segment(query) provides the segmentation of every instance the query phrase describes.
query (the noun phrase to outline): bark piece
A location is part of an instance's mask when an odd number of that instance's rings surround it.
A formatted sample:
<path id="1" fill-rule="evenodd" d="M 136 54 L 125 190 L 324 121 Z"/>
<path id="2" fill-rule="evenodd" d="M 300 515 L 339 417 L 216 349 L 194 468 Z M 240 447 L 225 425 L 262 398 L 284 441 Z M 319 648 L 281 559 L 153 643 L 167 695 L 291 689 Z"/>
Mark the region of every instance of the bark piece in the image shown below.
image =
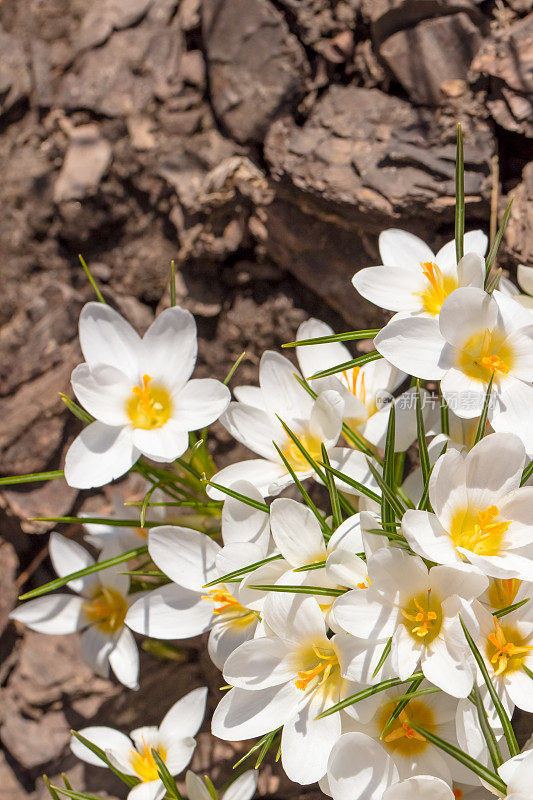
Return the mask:
<path id="1" fill-rule="evenodd" d="M 112 154 L 111 144 L 102 136 L 98 124 L 91 123 L 72 129 L 70 143 L 60 172 L 54 187 L 54 199 L 56 203 L 66 200 L 82 199 L 95 192 L 110 163 Z"/>

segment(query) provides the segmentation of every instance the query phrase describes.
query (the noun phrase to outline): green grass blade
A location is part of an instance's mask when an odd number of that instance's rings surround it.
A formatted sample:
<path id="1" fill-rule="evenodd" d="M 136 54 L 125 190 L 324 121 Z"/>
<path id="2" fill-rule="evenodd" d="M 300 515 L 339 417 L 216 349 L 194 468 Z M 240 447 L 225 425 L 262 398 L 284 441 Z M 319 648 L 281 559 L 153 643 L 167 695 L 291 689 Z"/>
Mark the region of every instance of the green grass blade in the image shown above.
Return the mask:
<path id="1" fill-rule="evenodd" d="M 533 474 L 533 460 L 531 460 L 528 465 L 524 468 L 521 479 L 520 486 L 523 486 L 530 478 Z M 0 483 L 1 485 L 1 480 Z"/>
<path id="2" fill-rule="evenodd" d="M 387 426 L 382 475 L 383 483 L 389 491 L 382 490 L 381 503 L 381 510 L 382 524 L 385 531 L 391 530 L 391 524 L 394 524 L 396 516 L 395 508 L 391 502 L 390 497 L 395 495 L 395 406 L 393 401 L 390 407 L 389 417 Z"/>
<path id="3" fill-rule="evenodd" d="M 266 743 L 269 743 L 261 760 L 263 760 L 265 756 L 272 744 L 276 735 L 282 730 L 279 728 L 266 734 L 257 742 L 253 745 L 247 753 L 239 759 L 233 767 L 233 769 L 237 769 L 244 761 L 256 752 L 262 749 Z"/>
<path id="4" fill-rule="evenodd" d="M 326 485 L 330 498 L 330 502 L 332 513 L 332 524 L 334 530 L 342 524 L 342 514 L 339 493 L 332 474 L 326 470 L 325 474 L 326 478 Z M 325 467 L 331 466 L 328 454 L 324 444 L 321 444 L 322 462 Z"/>
<path id="5" fill-rule="evenodd" d="M 525 598 L 525 599 L 501 609 L 493 612 L 493 616 L 497 617 L 499 619 L 516 610 L 520 608 L 528 602 L 529 602 L 530 598 Z"/>
<path id="6" fill-rule="evenodd" d="M 503 758 L 497 741 L 494 732 L 491 728 L 479 689 L 474 681 L 472 692 L 472 699 L 476 707 L 481 730 L 483 734 L 492 763 L 495 770 L 503 763 Z"/>
<path id="7" fill-rule="evenodd" d="M 329 540 L 333 532 L 329 525 L 326 522 L 325 516 L 320 512 L 301 482 L 297 476 L 296 473 L 283 453 L 278 445 L 273 441 L 274 446 L 285 466 L 285 467 L 291 476 L 303 499 L 314 515 L 318 522 L 324 534 L 325 538 Z"/>
<path id="8" fill-rule="evenodd" d="M 137 523 L 135 519 L 123 519 L 99 517 L 83 517 L 66 516 L 62 517 L 36 517 L 31 519 L 35 521 L 52 522 L 68 524 L 78 524 L 82 525 L 88 523 L 98 525 L 105 525 L 113 527 L 126 527 L 133 528 L 137 527 Z M 162 526 L 162 522 L 148 521 L 148 519 L 143 527 L 150 528 Z"/>
<path id="9" fill-rule="evenodd" d="M 54 790 L 50 781 L 47 775 L 43 774 L 42 778 L 47 788 L 52 799 L 53 800 L 60 800 L 59 796 L 55 790 Z"/>
<path id="10" fill-rule="evenodd" d="M 170 278 L 169 282 L 170 298 L 170 306 L 173 307 L 176 305 L 176 274 L 175 261 L 172 259 L 170 263 Z"/>
<path id="11" fill-rule="evenodd" d="M 170 773 L 164 761 L 156 748 L 151 748 L 151 754 L 156 764 L 158 773 L 167 793 L 167 797 L 171 800 L 182 800 L 182 798 L 175 781 L 173 777 Z"/>
<path id="12" fill-rule="evenodd" d="M 63 787 L 51 786 L 53 790 L 73 800 L 103 800 L 102 796 L 91 795 L 70 790 Z"/>
<path id="13" fill-rule="evenodd" d="M 227 386 L 238 368 L 240 364 L 246 355 L 246 351 L 243 351 L 237 359 L 230 369 L 223 382 Z"/>
<path id="14" fill-rule="evenodd" d="M 488 413 L 494 377 L 494 372 L 493 372 L 489 383 L 487 389 L 482 411 L 479 421 L 474 441 L 474 445 L 478 443 L 485 435 Z"/>
<path id="15" fill-rule="evenodd" d="M 374 478 L 380 487 L 382 494 L 387 496 L 388 502 L 393 510 L 396 517 L 401 520 L 405 512 L 405 508 L 397 496 L 393 492 L 390 487 L 379 473 L 379 472 L 369 459 L 366 460 Z M 390 519 L 389 526 L 394 520 L 395 519 Z"/>
<path id="16" fill-rule="evenodd" d="M 422 672 L 417 672 L 404 681 L 399 678 L 394 678 L 386 680 L 358 692 L 350 696 L 335 704 L 318 715 L 315 719 L 321 719 L 354 704 L 374 695 L 381 692 L 423 676 Z"/>
<path id="17" fill-rule="evenodd" d="M 264 512 L 264 513 L 269 514 L 269 505 L 254 500 L 240 493 L 214 482 L 206 479 L 205 484 L 211 486 L 216 489 L 233 498 L 238 500 L 251 507 Z"/>
<path id="18" fill-rule="evenodd" d="M 81 421 L 85 424 L 89 424 L 93 422 L 95 418 L 93 417 L 73 400 L 65 394 L 60 392 L 60 397 L 62 401 L 71 413 Z"/>
<path id="19" fill-rule="evenodd" d="M 430 461 L 426 438 L 425 425 L 423 416 L 420 389 L 420 381 L 417 377 L 416 382 L 416 410 L 417 432 L 419 455 L 424 485 L 425 486 L 429 480 L 431 469 Z"/>
<path id="20" fill-rule="evenodd" d="M 329 467 L 323 464 L 324 468 L 349 486 L 355 489 L 360 493 L 375 501 L 379 505 L 381 502 L 381 497 L 373 491 L 359 482 L 354 480 L 338 470 L 330 466 Z"/>
<path id="21" fill-rule="evenodd" d="M 362 366 L 367 363 L 380 359 L 383 356 L 377 351 L 375 350 L 351 360 L 327 369 L 310 376 L 309 380 L 312 380 L 336 374 L 353 368 Z"/>
<path id="22" fill-rule="evenodd" d="M 486 275 L 485 282 L 488 283 L 490 273 L 495 262 L 497 254 L 506 226 L 507 226 L 512 206 L 513 200 L 511 199 L 506 208 L 503 216 L 501 225 L 499 227 L 486 260 Z"/>
<path id="23" fill-rule="evenodd" d="M 89 268 L 81 254 L 78 254 L 78 258 L 95 293 L 100 303 L 106 304 L 106 301 L 103 296 L 94 278 L 91 273 Z"/>
<path id="24" fill-rule="evenodd" d="M 324 568 L 326 564 L 325 560 L 317 562 L 311 564 L 305 565 L 292 569 L 293 572 L 303 572 L 312 571 Z"/>
<path id="25" fill-rule="evenodd" d="M 498 775 L 490 770 L 482 764 L 450 743 L 431 733 L 411 720 L 410 721 L 410 727 L 424 737 L 429 742 L 457 760 L 492 786 L 505 795 L 506 791 L 506 785 Z"/>
<path id="26" fill-rule="evenodd" d="M 383 740 L 390 726 L 408 704 L 412 698 L 412 694 L 417 692 L 418 689 L 423 680 L 423 677 L 417 677 L 411 684 L 403 698 L 399 698 L 383 729 L 381 730 L 380 739 Z"/>
<path id="27" fill-rule="evenodd" d="M 465 204 L 464 187 L 464 164 L 463 137 L 461 124 L 457 124 L 457 131 L 456 163 L 455 178 L 456 199 L 455 208 L 455 240 L 457 264 L 464 255 Z"/>
<path id="28" fill-rule="evenodd" d="M 448 405 L 441 390 L 439 385 L 440 408 L 441 430 L 444 435 L 449 435 L 450 430 L 449 425 L 449 410 Z"/>
<path id="29" fill-rule="evenodd" d="M 297 594 L 305 594 L 326 596 L 337 597 L 345 594 L 347 590 L 316 586 L 308 586 L 277 584 L 273 584 L 269 585 L 248 585 L 248 588 L 263 591 L 268 591 Z"/>
<path id="30" fill-rule="evenodd" d="M 466 639 L 482 675 L 492 701 L 502 725 L 503 730 L 509 749 L 511 757 L 517 755 L 520 751 L 511 721 L 493 684 L 488 672 L 485 662 L 472 637 L 461 617 L 460 620 Z"/>
<path id="31" fill-rule="evenodd" d="M 7 486 L 44 481 L 53 480 L 61 478 L 64 478 L 64 470 L 56 470 L 52 471 L 39 473 L 32 473 L 24 475 L 11 476 L 0 478 L 0 486 Z"/>
<path id="32" fill-rule="evenodd" d="M 372 680 L 374 679 L 383 665 L 391 650 L 392 640 L 392 635 L 388 640 L 385 646 L 382 654 L 374 671 L 372 675 Z"/>
<path id="33" fill-rule="evenodd" d="M 357 331 L 351 331 L 339 334 L 334 334 L 291 342 L 282 344 L 282 348 L 292 348 L 302 346 L 316 345 L 336 342 L 340 342 L 356 340 L 373 339 L 379 333 L 381 329 L 368 329 Z"/>
<path id="34" fill-rule="evenodd" d="M 64 586 L 69 582 L 112 567 L 120 564 L 144 554 L 148 552 L 147 546 L 143 546 L 103 561 L 98 561 L 88 567 L 52 581 L 42 586 L 28 592 L 20 596 L 18 600 L 28 600 L 48 593 Z"/>
<path id="35" fill-rule="evenodd" d="M 221 583 L 233 582 L 252 572 L 256 569 L 266 564 L 274 561 L 283 559 L 282 554 L 277 554 L 241 568 L 232 572 L 225 574 L 206 584 L 201 588 L 209 588 L 217 585 Z"/>

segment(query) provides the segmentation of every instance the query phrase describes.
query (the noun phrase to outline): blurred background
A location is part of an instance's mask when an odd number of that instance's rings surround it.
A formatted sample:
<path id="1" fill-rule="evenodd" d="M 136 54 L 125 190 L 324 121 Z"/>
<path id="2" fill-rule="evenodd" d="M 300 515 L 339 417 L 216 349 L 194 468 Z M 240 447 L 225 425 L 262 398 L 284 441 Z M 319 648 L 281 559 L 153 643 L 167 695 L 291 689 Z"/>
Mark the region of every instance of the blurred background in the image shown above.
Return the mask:
<path id="1" fill-rule="evenodd" d="M 246 350 L 236 383 L 255 381 L 260 353 L 294 338 L 297 326 L 311 314 L 326 320 L 337 329 L 378 326 L 386 318 L 358 297 L 349 282 L 356 269 L 379 262 L 377 235 L 384 227 L 402 227 L 420 235 L 435 249 L 453 236 L 455 133 L 458 120 L 464 128 L 467 229 L 483 227 L 487 234 L 511 197 L 515 200 L 498 263 L 513 275 L 519 262 L 533 266 L 533 168 L 532 164 L 533 18 L 528 0 L 106 0 L 0 0 L 0 279 L 0 475 L 56 469 L 79 424 L 65 409 L 58 392 L 69 392 L 69 373 L 81 359 L 76 337 L 79 309 L 93 294 L 76 256 L 82 252 L 107 299 L 142 331 L 168 302 L 169 263 L 176 260 L 178 302 L 195 314 L 201 339 L 197 375 L 224 378 L 235 359 Z M 18 593 L 52 578 L 46 547 L 48 526 L 27 518 L 110 509 L 110 492 L 79 494 L 59 481 L 0 491 L 0 799 L 44 798 L 40 774 L 67 770 L 77 790 L 119 792 L 114 776 L 78 764 L 68 753 L 69 729 L 98 721 L 127 729 L 159 720 L 173 701 L 195 685 L 210 684 L 212 706 L 221 680 L 199 641 L 188 641 L 175 662 L 143 655 L 140 692 L 135 695 L 109 681 L 93 679 L 79 657 L 76 638 L 38 635 L 6 623 Z M 243 747 L 211 741 L 205 725 L 193 765 L 220 785 Z M 288 797 L 313 794 L 291 786 L 269 765 L 261 777 L 261 794 Z M 239 454 L 220 425 L 214 427 L 214 455 L 220 465 Z"/>

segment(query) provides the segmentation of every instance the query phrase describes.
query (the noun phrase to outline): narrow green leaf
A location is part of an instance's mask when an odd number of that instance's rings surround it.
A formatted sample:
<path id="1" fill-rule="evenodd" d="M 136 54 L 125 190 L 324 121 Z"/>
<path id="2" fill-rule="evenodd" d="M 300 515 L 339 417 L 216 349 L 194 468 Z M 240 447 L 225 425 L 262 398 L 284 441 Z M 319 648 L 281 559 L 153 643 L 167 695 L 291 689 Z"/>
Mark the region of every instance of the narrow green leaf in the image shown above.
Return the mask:
<path id="1" fill-rule="evenodd" d="M 95 418 L 93 417 L 73 400 L 65 394 L 60 392 L 60 397 L 62 401 L 72 414 L 85 424 L 89 424 L 94 421 Z"/>
<path id="2" fill-rule="evenodd" d="M 383 665 L 391 650 L 392 640 L 392 635 L 388 640 L 385 646 L 382 654 L 374 671 L 372 675 L 372 680 L 374 679 Z"/>
<path id="3" fill-rule="evenodd" d="M 499 619 L 514 611 L 518 609 L 524 605 L 529 602 L 530 598 L 526 598 L 522 600 L 499 610 L 493 612 L 493 616 L 497 617 Z"/>
<path id="4" fill-rule="evenodd" d="M 365 364 L 382 358 L 382 354 L 375 350 L 351 360 L 327 369 L 310 376 L 309 380 L 314 380 L 319 378 L 326 377 L 357 367 L 363 366 Z"/>
<path id="5" fill-rule="evenodd" d="M 448 405 L 443 395 L 439 384 L 440 409 L 441 429 L 442 433 L 449 436 L 449 412 Z"/>
<path id="6" fill-rule="evenodd" d="M 311 564 L 305 565 L 292 569 L 293 572 L 301 572 L 312 571 L 325 568 L 326 563 L 325 559 L 322 561 L 316 562 Z"/>
<path id="7" fill-rule="evenodd" d="M 503 273 L 503 270 L 499 267 L 491 276 L 488 280 L 486 285 L 485 290 L 487 294 L 493 294 L 494 290 L 498 288 L 499 283 Z"/>
<path id="8" fill-rule="evenodd" d="M 76 731 L 72 730 L 71 733 L 79 742 L 85 746 L 92 752 L 113 772 L 120 778 L 120 780 L 130 787 L 137 785 L 139 781 L 136 777 L 125 774 L 113 766 L 107 757 L 105 751 Z"/>
<path id="9" fill-rule="evenodd" d="M 264 565 L 273 561 L 280 560 L 284 557 L 280 554 L 277 554 L 241 568 L 232 572 L 225 574 L 206 584 L 201 588 L 209 588 L 218 584 L 236 581 L 245 575 Z"/>
<path id="10" fill-rule="evenodd" d="M 35 517 L 30 519 L 37 521 L 52 522 L 70 524 L 78 524 L 82 525 L 88 523 L 98 525 L 104 525 L 114 527 L 124 527 L 133 528 L 137 527 L 137 523 L 135 519 L 125 519 L 98 517 L 83 517 L 66 516 L 62 517 Z M 143 527 L 148 528 L 159 527 L 163 524 L 159 521 L 147 521 Z"/>
<path id="11" fill-rule="evenodd" d="M 264 512 L 264 513 L 269 514 L 269 506 L 246 496 L 229 488 L 216 483 L 210 480 L 205 480 L 205 484 L 210 486 L 238 500 L 251 507 Z"/>
<path id="12" fill-rule="evenodd" d="M 323 464 L 324 468 L 343 482 L 355 489 L 361 494 L 365 495 L 379 504 L 381 503 L 381 499 L 379 495 L 359 482 L 354 480 L 338 470 L 330 466 L 329 467 Z"/>
<path id="13" fill-rule="evenodd" d="M 426 740 L 457 760 L 503 794 L 506 794 L 506 786 L 499 776 L 479 762 L 450 743 L 431 733 L 411 720 L 410 721 L 410 727 L 424 737 Z"/>
<path id="14" fill-rule="evenodd" d="M 237 768 L 250 756 L 257 751 L 262 749 L 266 742 L 269 742 L 268 750 L 272 744 L 273 740 L 277 733 L 281 732 L 281 727 L 264 735 L 259 741 L 255 743 L 245 755 L 239 759 L 239 761 L 233 766 L 233 770 Z"/>
<path id="15" fill-rule="evenodd" d="M 106 301 L 103 296 L 94 278 L 91 273 L 89 268 L 81 254 L 77 255 L 90 283 L 94 290 L 99 302 L 106 304 Z"/>
<path id="16" fill-rule="evenodd" d="M 339 493 L 332 474 L 326 470 L 325 476 L 326 478 L 326 486 L 329 494 L 332 513 L 332 525 L 334 530 L 342 524 L 342 514 Z M 331 466 L 325 445 L 322 442 L 321 447 L 322 461 L 326 467 Z"/>
<path id="17" fill-rule="evenodd" d="M 456 159 L 455 182 L 456 195 L 455 212 L 455 234 L 456 254 L 457 264 L 461 260 L 464 254 L 465 205 L 464 184 L 464 165 L 463 136 L 460 122 L 457 126 L 457 138 Z"/>
<path id="18" fill-rule="evenodd" d="M 343 595 L 347 590 L 324 587 L 316 586 L 308 586 L 277 584 L 271 585 L 249 585 L 248 588 L 257 590 L 278 592 L 285 593 L 297 593 L 314 595 L 333 596 L 335 597 Z"/>
<path id="19" fill-rule="evenodd" d="M 72 787 L 65 773 L 63 772 L 62 771 L 61 776 L 62 778 L 65 786 L 67 789 L 72 790 Z"/>
<path id="20" fill-rule="evenodd" d="M 511 199 L 506 208 L 503 216 L 501 225 L 499 227 L 486 260 L 486 282 L 488 282 L 489 276 L 496 259 L 497 254 L 506 226 L 507 226 L 512 206 L 513 200 Z"/>
<path id="21" fill-rule="evenodd" d="M 246 355 L 246 351 L 243 351 L 232 366 L 223 382 L 227 386 L 235 373 L 240 364 Z"/>
<path id="22" fill-rule="evenodd" d="M 533 671 L 526 666 L 524 664 L 523 668 L 527 675 L 533 680 Z"/>
<path id="23" fill-rule="evenodd" d="M 394 507 L 389 498 L 394 495 L 395 491 L 395 407 L 394 400 L 391 404 L 390 409 L 387 427 L 382 476 L 384 485 L 389 491 L 382 490 L 381 503 L 381 519 L 384 530 L 389 532 L 391 523 L 394 523 L 396 515 Z"/>
<path id="24" fill-rule="evenodd" d="M 292 478 L 304 501 L 316 518 L 324 534 L 325 538 L 329 540 L 333 532 L 331 528 L 326 522 L 325 516 L 320 512 L 301 482 L 279 446 L 273 440 L 273 444 L 275 448 Z"/>
<path id="25" fill-rule="evenodd" d="M 429 493 L 430 481 L 431 477 L 435 464 L 431 466 L 430 473 L 427 481 L 424 486 L 423 492 L 418 507 L 419 510 L 427 510 L 432 511 L 431 504 L 429 498 Z M 439 455 L 439 458 L 447 451 L 448 443 L 446 440 Z"/>
<path id="26" fill-rule="evenodd" d="M 365 329 L 367 330 L 353 331 L 338 334 L 334 334 L 291 342 L 282 344 L 282 348 L 290 348 L 302 346 L 317 345 L 335 342 L 341 342 L 355 340 L 373 339 L 379 333 L 381 329 Z"/>
<path id="27" fill-rule="evenodd" d="M 503 762 L 503 758 L 497 741 L 494 732 L 491 727 L 488 718 L 479 689 L 474 681 L 472 692 L 472 700 L 476 707 L 481 730 L 483 734 L 491 759 L 493 766 L 496 771 Z"/>
<path id="28" fill-rule="evenodd" d="M 64 478 L 64 470 L 56 470 L 47 472 L 26 474 L 26 475 L 11 476 L 0 478 L 0 486 L 5 486 L 29 483 L 52 480 L 62 478 Z"/>
<path id="29" fill-rule="evenodd" d="M 73 791 L 62 787 L 52 786 L 51 788 L 63 795 L 74 800 L 103 800 L 102 796 L 92 795 Z"/>
<path id="30" fill-rule="evenodd" d="M 28 600 L 48 593 L 64 586 L 71 581 L 112 567 L 149 552 L 147 546 L 143 546 L 103 561 L 98 561 L 87 567 L 63 577 L 54 580 L 42 586 L 28 592 L 20 596 L 18 600 Z"/>
<path id="31" fill-rule="evenodd" d="M 358 692 L 350 696 L 335 704 L 317 716 L 315 719 L 321 719 L 345 708 L 368 698 L 376 694 L 399 685 L 409 682 L 419 677 L 423 676 L 423 672 L 417 672 L 405 680 L 398 678 L 394 678 L 386 680 Z"/>
<path id="32" fill-rule="evenodd" d="M 533 474 L 533 460 L 531 460 L 528 465 L 524 468 L 521 479 L 520 486 L 526 484 Z M 1 485 L 1 480 L 0 483 Z"/>
<path id="33" fill-rule="evenodd" d="M 489 383 L 487 389 L 482 411 L 479 421 L 474 441 L 474 445 L 478 443 L 485 435 L 488 413 L 494 377 L 494 372 L 493 372 Z"/>
<path id="34" fill-rule="evenodd" d="M 169 285 L 170 293 L 170 306 L 173 307 L 176 305 L 176 274 L 175 261 L 172 259 L 170 263 L 170 287 Z"/>
<path id="35" fill-rule="evenodd" d="M 411 694 L 416 692 L 422 682 L 423 678 L 417 677 L 411 684 L 403 698 L 399 698 L 385 725 L 380 734 L 380 739 L 384 739 L 386 733 L 396 718 L 398 717 L 408 704 L 412 698 Z"/>
<path id="36" fill-rule="evenodd" d="M 379 473 L 379 472 L 369 459 L 367 457 L 367 463 L 371 472 L 379 486 L 383 495 L 386 495 L 389 503 L 393 510 L 396 517 L 401 520 L 405 512 L 405 508 L 399 499 L 385 482 L 383 478 Z"/>
<path id="37" fill-rule="evenodd" d="M 180 794 L 173 777 L 170 773 L 164 761 L 156 748 L 151 748 L 151 754 L 156 764 L 159 776 L 167 792 L 167 796 L 172 800 L 182 800 L 181 794 Z"/>
<path id="38" fill-rule="evenodd" d="M 431 470 L 431 466 L 430 461 L 426 438 L 425 426 L 422 408 L 420 389 L 420 381 L 417 377 L 416 382 L 416 407 L 417 433 L 419 453 L 420 462 L 424 486 L 428 483 Z"/>
<path id="39" fill-rule="evenodd" d="M 212 800 L 218 800 L 217 793 L 215 788 L 210 778 L 206 775 L 204 775 L 204 781 L 209 793 Z"/>
<path id="40" fill-rule="evenodd" d="M 459 617 L 466 639 L 482 675 L 494 706 L 499 717 L 508 746 L 511 757 L 515 756 L 520 752 L 512 724 L 489 675 L 485 662 L 463 620 Z"/>
<path id="41" fill-rule="evenodd" d="M 48 790 L 50 795 L 52 798 L 52 800 L 60 800 L 59 796 L 55 790 L 54 790 L 50 781 L 47 775 L 43 774 L 42 778 Z"/>

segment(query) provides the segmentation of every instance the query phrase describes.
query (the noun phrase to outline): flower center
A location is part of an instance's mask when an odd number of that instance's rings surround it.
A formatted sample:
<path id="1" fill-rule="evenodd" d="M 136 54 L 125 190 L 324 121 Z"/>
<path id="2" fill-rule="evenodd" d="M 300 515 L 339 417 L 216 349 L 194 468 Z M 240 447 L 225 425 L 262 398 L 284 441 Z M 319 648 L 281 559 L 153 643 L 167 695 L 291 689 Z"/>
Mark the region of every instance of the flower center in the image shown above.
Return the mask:
<path id="1" fill-rule="evenodd" d="M 258 616 L 255 612 L 243 607 L 231 593 L 223 589 L 212 589 L 207 595 L 202 595 L 202 599 L 214 603 L 216 607 L 212 610 L 215 615 L 225 615 L 226 621 L 240 626 L 244 626 L 254 621 Z"/>
<path id="2" fill-rule="evenodd" d="M 309 462 L 292 439 L 289 438 L 282 452 L 285 458 L 295 472 L 302 472 L 307 471 L 311 468 Z M 301 444 L 313 459 L 317 460 L 321 460 L 321 442 L 319 438 L 309 433 L 303 433 L 298 437 Z"/>
<path id="3" fill-rule="evenodd" d="M 435 732 L 435 721 L 432 709 L 421 700 L 411 700 L 389 727 L 388 731 L 383 740 L 386 748 L 403 756 L 412 756 L 420 754 L 428 747 L 428 743 L 424 736 L 414 730 L 410 723 L 416 724 L 430 732 Z M 379 730 L 383 730 L 397 704 L 394 700 L 382 705 L 378 718 Z"/>
<path id="4" fill-rule="evenodd" d="M 332 672 L 339 667 L 338 659 L 334 650 L 316 646 L 313 645 L 306 659 L 315 663 L 307 669 L 298 670 L 298 677 L 295 681 L 296 687 L 303 691 L 307 689 L 309 685 L 315 678 L 319 678 L 317 686 L 325 684 L 330 677 Z"/>
<path id="5" fill-rule="evenodd" d="M 89 601 L 83 604 L 84 611 L 90 622 L 98 627 L 98 629 L 105 633 L 114 633 L 123 626 L 125 616 L 128 610 L 128 606 L 124 596 L 115 590 L 110 588 L 104 587 Z"/>
<path id="6" fill-rule="evenodd" d="M 516 629 L 508 626 L 502 626 L 496 617 L 494 617 L 494 633 L 489 634 L 487 644 L 487 655 L 494 669 L 496 675 L 514 672 L 522 668 L 527 654 L 533 650 L 533 646 L 529 646 L 525 644 L 525 640 Z"/>
<path id="7" fill-rule="evenodd" d="M 460 368 L 466 375 L 484 383 L 488 383 L 493 375 L 497 378 L 508 374 L 513 365 L 514 360 L 512 350 L 506 342 L 506 334 L 502 331 L 485 329 L 482 333 L 475 334 L 468 339 L 460 351 L 458 359 Z"/>
<path id="8" fill-rule="evenodd" d="M 484 510 L 477 510 L 477 516 L 468 511 L 462 518 L 461 513 L 457 514 L 452 521 L 451 528 L 451 537 L 455 547 L 461 547 L 483 556 L 495 556 L 500 552 L 504 535 L 510 526 L 510 521 L 496 520 L 499 516 L 499 510 L 494 504 Z"/>
<path id="9" fill-rule="evenodd" d="M 501 609 L 506 608 L 514 603 L 517 594 L 521 584 L 521 580 L 515 578 L 501 579 L 496 579 L 492 578 L 489 590 L 489 602 L 492 607 L 496 609 Z"/>
<path id="10" fill-rule="evenodd" d="M 412 598 L 406 609 L 400 609 L 404 619 L 404 624 L 412 637 L 416 640 L 423 640 L 424 644 L 428 644 L 436 638 L 440 631 L 442 624 L 442 609 L 441 604 L 431 593 L 431 589 L 427 593 Z"/>
<path id="11" fill-rule="evenodd" d="M 152 383 L 152 378 L 145 373 L 142 380 L 142 385 L 137 385 L 132 388 L 132 393 L 126 404 L 126 411 L 135 428 L 150 429 L 162 427 L 168 420 L 172 411 L 172 403 L 168 390 L 159 384 Z"/>
<path id="12" fill-rule="evenodd" d="M 463 800 L 464 796 L 464 794 L 463 790 L 459 789 L 452 789 L 455 800 Z"/>
<path id="13" fill-rule="evenodd" d="M 158 769 L 150 748 L 143 739 L 143 746 L 141 751 L 132 749 L 130 752 L 130 763 L 133 770 L 142 782 L 151 782 L 159 779 Z M 155 749 L 164 762 L 166 758 L 166 750 L 159 745 L 153 749 Z"/>
<path id="14" fill-rule="evenodd" d="M 457 280 L 453 276 L 444 275 L 436 263 L 432 262 L 421 262 L 422 271 L 427 281 L 427 287 L 421 292 L 414 293 L 421 297 L 423 309 L 432 316 L 438 315 L 445 300 L 458 286 Z"/>

